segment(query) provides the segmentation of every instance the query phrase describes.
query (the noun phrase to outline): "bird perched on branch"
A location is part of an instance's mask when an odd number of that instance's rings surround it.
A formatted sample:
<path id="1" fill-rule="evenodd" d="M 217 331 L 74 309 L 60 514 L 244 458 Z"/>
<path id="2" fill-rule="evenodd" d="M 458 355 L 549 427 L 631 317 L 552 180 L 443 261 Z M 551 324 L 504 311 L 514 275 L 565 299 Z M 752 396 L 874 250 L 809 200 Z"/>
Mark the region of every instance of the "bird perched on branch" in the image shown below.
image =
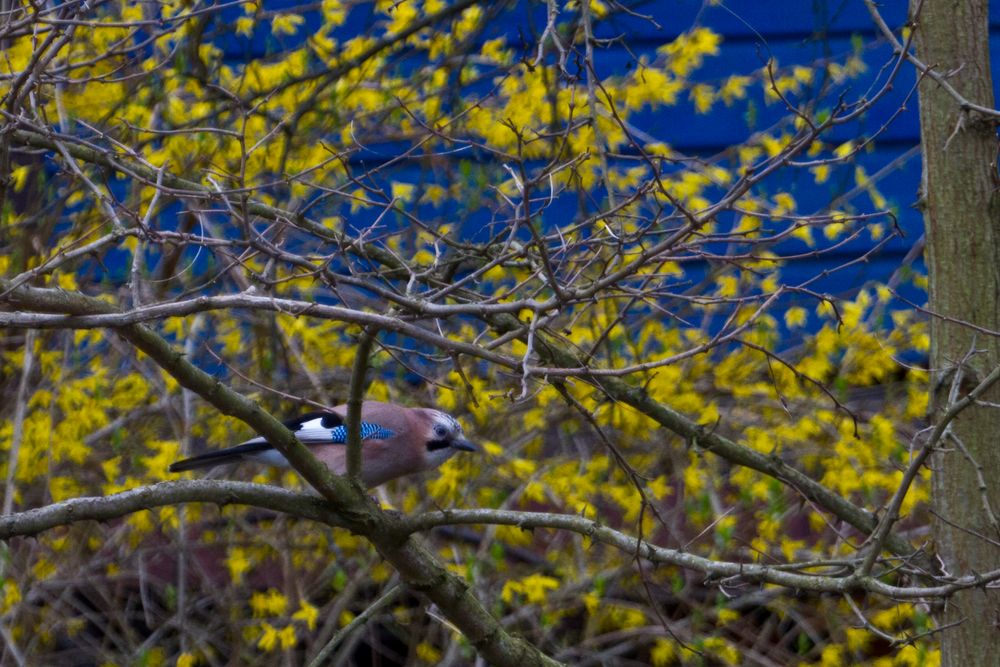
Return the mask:
<path id="1" fill-rule="evenodd" d="M 435 468 L 459 451 L 477 451 L 477 447 L 465 438 L 462 427 L 454 418 L 440 411 L 424 408 L 409 408 L 381 402 L 367 401 L 362 404 L 361 418 L 362 458 L 361 480 L 369 489 L 399 477 Z M 330 411 L 312 412 L 284 422 L 301 442 L 310 447 L 313 454 L 336 474 L 345 474 L 347 467 L 347 405 L 340 405 Z M 180 472 L 250 460 L 274 466 L 289 467 L 287 459 L 263 437 L 256 437 L 235 446 L 177 461 L 169 467 L 170 472 Z"/>

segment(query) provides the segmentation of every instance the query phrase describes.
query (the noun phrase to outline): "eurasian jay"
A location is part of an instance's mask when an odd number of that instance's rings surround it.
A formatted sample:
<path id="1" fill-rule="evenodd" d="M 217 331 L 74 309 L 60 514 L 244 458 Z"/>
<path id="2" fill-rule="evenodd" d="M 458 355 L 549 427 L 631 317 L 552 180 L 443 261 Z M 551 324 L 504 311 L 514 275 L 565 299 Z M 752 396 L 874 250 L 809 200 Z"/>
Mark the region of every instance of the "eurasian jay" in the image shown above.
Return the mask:
<path id="1" fill-rule="evenodd" d="M 464 437 L 462 426 L 452 417 L 440 411 L 424 408 L 408 408 L 380 402 L 364 401 L 361 413 L 362 457 L 361 481 L 370 489 L 395 478 L 436 468 L 459 450 L 472 452 L 478 449 Z M 312 412 L 284 422 L 300 441 L 311 448 L 314 455 L 336 474 L 346 474 L 347 405 L 340 405 L 330 411 Z M 288 460 L 261 436 L 235 446 L 177 461 L 169 467 L 170 473 L 252 460 L 273 466 L 288 467 Z"/>

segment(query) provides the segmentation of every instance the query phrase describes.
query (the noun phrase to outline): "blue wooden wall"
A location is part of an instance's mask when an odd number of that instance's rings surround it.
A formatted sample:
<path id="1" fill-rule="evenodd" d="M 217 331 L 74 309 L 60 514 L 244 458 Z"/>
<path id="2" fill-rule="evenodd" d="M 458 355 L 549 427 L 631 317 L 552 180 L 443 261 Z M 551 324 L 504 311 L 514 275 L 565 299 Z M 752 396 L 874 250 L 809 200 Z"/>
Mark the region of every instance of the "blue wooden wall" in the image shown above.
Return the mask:
<path id="1" fill-rule="evenodd" d="M 884 66 L 891 60 L 891 51 L 879 37 L 862 0 L 730 0 L 720 3 L 687 0 L 627 2 L 637 12 L 651 15 L 653 22 L 621 14 L 601 22 L 597 29 L 597 37 L 624 36 L 630 49 L 619 46 L 598 50 L 597 63 L 601 74 L 624 73 L 637 56 L 652 54 L 657 47 L 697 25 L 707 26 L 724 36 L 719 56 L 708 58 L 693 78 L 717 83 L 731 74 L 758 71 L 768 56 L 776 57 L 781 65 L 810 64 L 821 58 L 843 59 L 861 42 L 868 72 L 850 82 L 847 96 L 860 97 L 885 74 Z M 922 232 L 922 216 L 911 206 L 917 198 L 920 171 L 918 119 L 913 70 L 907 65 L 889 93 L 857 123 L 835 129 L 825 140 L 835 143 L 883 129 L 871 151 L 859 156 L 858 161 L 871 175 L 888 170 L 877 185 L 893 207 L 907 236 L 892 241 L 870 261 L 832 275 L 818 284 L 818 289 L 846 296 L 870 280 L 887 280 Z M 710 156 L 747 139 L 752 132 L 768 127 L 786 113 L 781 104 L 765 104 L 758 91 L 755 103 L 755 122 L 748 127 L 746 105 L 716 105 L 709 114 L 696 114 L 690 102 L 637 114 L 630 120 L 643 130 L 686 154 Z M 800 213 L 819 211 L 855 188 L 854 177 L 844 173 L 817 187 L 806 170 L 790 171 L 772 189 L 787 188 L 796 195 Z M 318 15 L 315 6 L 302 12 L 307 21 L 296 37 L 275 39 L 264 26 L 249 39 L 230 35 L 219 38 L 229 61 L 276 54 L 316 28 Z M 489 28 L 484 39 L 507 33 L 515 44 L 530 24 L 544 25 L 544 3 L 520 1 Z M 874 244 L 867 234 L 836 252 L 789 268 L 785 278 L 794 281 L 837 266 Z M 341 31 L 343 37 L 367 31 L 380 17 L 367 5 L 353 9 Z M 890 26 L 899 27 L 906 19 L 907 3 L 902 0 L 883 1 L 883 15 Z M 1000 9 L 995 4 L 990 8 L 994 53 L 1000 53 Z M 264 9 L 299 11 L 297 1 L 264 1 Z M 858 210 L 872 209 L 863 191 L 856 196 Z M 475 237 L 475 219 L 463 231 Z M 231 18 L 240 14 L 236 7 L 225 14 Z M 561 215 L 557 205 L 550 213 Z M 380 159 L 375 154 L 362 159 Z"/>

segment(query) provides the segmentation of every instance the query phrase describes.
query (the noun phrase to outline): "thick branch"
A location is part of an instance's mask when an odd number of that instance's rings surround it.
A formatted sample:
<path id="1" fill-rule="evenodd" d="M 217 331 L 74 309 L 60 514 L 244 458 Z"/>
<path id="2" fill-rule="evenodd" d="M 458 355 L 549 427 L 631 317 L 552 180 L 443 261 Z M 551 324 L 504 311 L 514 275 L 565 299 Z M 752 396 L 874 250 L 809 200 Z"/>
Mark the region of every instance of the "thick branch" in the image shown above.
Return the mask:
<path id="1" fill-rule="evenodd" d="M 140 511 L 189 502 L 213 503 L 221 506 L 231 504 L 247 505 L 272 510 L 338 527 L 347 527 L 322 499 L 277 487 L 225 480 L 192 480 L 188 481 L 165 482 L 103 497 L 90 497 L 76 498 L 0 517 L 0 539 L 7 540 L 16 536 L 33 536 L 53 528 L 81 521 L 109 521 Z"/>
<path id="2" fill-rule="evenodd" d="M 657 546 L 581 516 L 556 513 L 478 509 L 437 511 L 400 519 L 400 529 L 412 533 L 447 525 L 506 525 L 529 529 L 542 528 L 574 532 L 632 555 L 637 553 L 654 563 L 678 566 L 701 572 L 730 585 L 748 581 L 763 582 L 809 591 L 845 593 L 862 590 L 898 599 L 925 599 L 947 597 L 956 591 L 1000 581 L 1000 570 L 956 578 L 938 586 L 922 587 L 902 587 L 889 585 L 872 576 L 839 576 L 835 573 L 844 569 L 825 564 L 816 567 L 833 568 L 834 574 L 805 574 L 806 565 L 769 566 L 757 564 L 713 560 L 683 551 Z M 276 511 L 336 527 L 350 528 L 322 498 L 277 487 L 225 480 L 195 480 L 160 483 L 108 496 L 76 498 L 0 518 L 0 541 L 19 536 L 33 536 L 53 528 L 82 521 L 111 521 L 135 512 L 190 502 L 210 503 L 220 505 L 238 504 Z"/>
<path id="3" fill-rule="evenodd" d="M 426 530 L 435 526 L 480 524 L 516 526 L 525 529 L 545 528 L 571 531 L 616 548 L 631 555 L 637 554 L 655 563 L 678 566 L 702 572 L 712 577 L 732 579 L 731 584 L 748 581 L 760 581 L 809 591 L 843 593 L 863 590 L 892 598 L 909 599 L 925 599 L 947 597 L 960 590 L 986 585 L 1000 580 L 1000 569 L 956 578 L 938 586 L 922 587 L 906 587 L 892 586 L 873 576 L 814 574 L 803 574 L 804 565 L 772 566 L 750 563 L 719 561 L 678 550 L 661 547 L 625 534 L 599 522 L 575 515 L 482 509 L 478 510 L 452 510 L 426 513 L 403 519 L 404 525 L 412 531 Z M 825 563 L 816 567 L 831 567 Z"/>

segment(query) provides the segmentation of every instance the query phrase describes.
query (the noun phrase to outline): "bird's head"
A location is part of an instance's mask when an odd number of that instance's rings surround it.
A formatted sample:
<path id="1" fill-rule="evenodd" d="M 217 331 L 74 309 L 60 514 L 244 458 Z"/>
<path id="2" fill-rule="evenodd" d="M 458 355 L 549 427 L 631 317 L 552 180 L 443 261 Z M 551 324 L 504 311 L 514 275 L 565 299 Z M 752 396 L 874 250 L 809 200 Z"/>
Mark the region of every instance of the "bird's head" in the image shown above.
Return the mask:
<path id="1" fill-rule="evenodd" d="M 429 465 L 436 466 L 441 464 L 459 450 L 472 452 L 479 451 L 477 447 L 465 437 L 463 429 L 460 423 L 448 414 L 435 410 L 427 410 L 428 420 L 428 429 L 424 439 L 425 457 Z"/>

